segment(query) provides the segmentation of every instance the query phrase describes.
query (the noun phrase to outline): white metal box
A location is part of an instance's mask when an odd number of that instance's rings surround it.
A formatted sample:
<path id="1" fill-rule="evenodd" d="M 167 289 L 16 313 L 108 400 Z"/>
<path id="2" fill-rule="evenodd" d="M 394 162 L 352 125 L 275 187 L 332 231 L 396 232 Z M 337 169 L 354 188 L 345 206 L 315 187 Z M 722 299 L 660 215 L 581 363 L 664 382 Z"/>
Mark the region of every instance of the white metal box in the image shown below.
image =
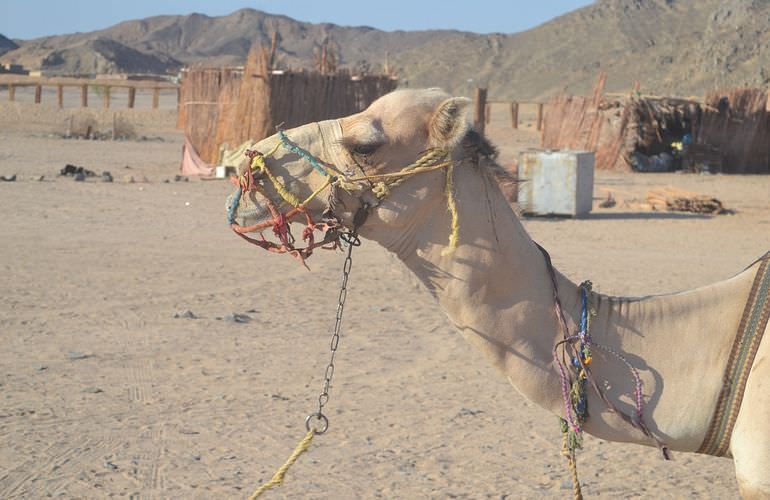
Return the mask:
<path id="1" fill-rule="evenodd" d="M 519 182 L 518 189 L 518 202 L 524 214 L 547 215 L 562 215 L 579 216 L 588 214 L 592 210 L 594 173 L 594 152 L 562 151 L 525 151 L 520 154 L 518 173 Z"/>
<path id="2" fill-rule="evenodd" d="M 237 168 L 230 166 L 215 166 L 215 177 L 220 179 L 224 179 L 233 176 L 237 176 Z"/>

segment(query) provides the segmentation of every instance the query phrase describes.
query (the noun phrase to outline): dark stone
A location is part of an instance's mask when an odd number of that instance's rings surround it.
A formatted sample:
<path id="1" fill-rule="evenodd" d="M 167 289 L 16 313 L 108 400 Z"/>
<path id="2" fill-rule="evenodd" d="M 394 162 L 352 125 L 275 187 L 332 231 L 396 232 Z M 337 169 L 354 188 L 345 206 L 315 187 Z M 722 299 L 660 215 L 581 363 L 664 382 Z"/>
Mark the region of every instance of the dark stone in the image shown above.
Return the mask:
<path id="1" fill-rule="evenodd" d="M 237 323 L 247 323 L 251 321 L 251 319 L 248 315 L 237 313 L 230 313 L 224 317 L 225 321 Z"/>
<path id="2" fill-rule="evenodd" d="M 72 351 L 67 353 L 67 358 L 72 361 L 76 360 L 80 360 L 89 358 L 93 356 L 92 354 L 83 353 L 74 351 Z"/>

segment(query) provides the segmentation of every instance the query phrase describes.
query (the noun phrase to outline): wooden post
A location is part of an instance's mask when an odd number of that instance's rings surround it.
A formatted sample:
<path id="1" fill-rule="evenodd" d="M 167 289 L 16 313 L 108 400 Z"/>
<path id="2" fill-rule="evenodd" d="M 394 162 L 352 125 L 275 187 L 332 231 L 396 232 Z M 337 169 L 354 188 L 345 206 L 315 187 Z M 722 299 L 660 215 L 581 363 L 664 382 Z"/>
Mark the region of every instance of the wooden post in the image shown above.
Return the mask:
<path id="1" fill-rule="evenodd" d="M 110 87 L 108 86 L 103 86 L 103 107 L 107 110 L 110 106 Z"/>
<path id="2" fill-rule="evenodd" d="M 156 88 L 153 89 L 153 95 L 152 108 L 154 109 L 158 109 L 159 105 L 160 89 L 156 87 Z"/>
<path id="3" fill-rule="evenodd" d="M 274 68 L 274 65 L 277 47 L 278 42 L 277 39 L 277 31 L 273 31 L 271 38 L 271 43 L 270 56 L 269 60 L 268 69 L 271 70 Z"/>
<path id="4" fill-rule="evenodd" d="M 485 107 L 485 124 L 490 124 L 491 120 L 491 104 L 487 103 Z"/>
<path id="5" fill-rule="evenodd" d="M 14 102 L 15 100 L 15 87 L 13 84 L 9 84 L 8 86 L 9 96 L 9 100 L 10 102 Z"/>
<path id="6" fill-rule="evenodd" d="M 134 108 L 135 102 L 136 88 L 134 87 L 129 87 L 128 90 L 128 108 Z"/>
<path id="7" fill-rule="evenodd" d="M 475 92 L 474 107 L 474 125 L 477 131 L 482 134 L 484 133 L 485 125 L 486 121 L 485 116 L 487 92 L 487 88 L 476 88 Z"/>
<path id="8" fill-rule="evenodd" d="M 322 74 L 326 73 L 327 57 L 327 46 L 325 42 L 322 49 L 321 63 L 321 67 L 320 71 Z"/>
<path id="9" fill-rule="evenodd" d="M 88 107 L 88 85 L 84 83 L 81 87 L 81 106 L 84 107 Z"/>
<path id="10" fill-rule="evenodd" d="M 42 91 L 42 87 L 39 83 L 35 86 L 35 90 L 34 103 L 36 104 L 40 104 L 41 102 Z"/>
<path id="11" fill-rule="evenodd" d="M 537 124 L 536 128 L 537 132 L 542 130 L 543 120 L 543 107 L 544 107 L 543 103 L 538 103 L 537 118 Z"/>
<path id="12" fill-rule="evenodd" d="M 510 106 L 511 124 L 513 129 L 518 129 L 519 102 L 513 101 Z"/>
<path id="13" fill-rule="evenodd" d="M 63 85 L 59 84 L 57 86 L 57 104 L 59 109 L 63 109 Z"/>

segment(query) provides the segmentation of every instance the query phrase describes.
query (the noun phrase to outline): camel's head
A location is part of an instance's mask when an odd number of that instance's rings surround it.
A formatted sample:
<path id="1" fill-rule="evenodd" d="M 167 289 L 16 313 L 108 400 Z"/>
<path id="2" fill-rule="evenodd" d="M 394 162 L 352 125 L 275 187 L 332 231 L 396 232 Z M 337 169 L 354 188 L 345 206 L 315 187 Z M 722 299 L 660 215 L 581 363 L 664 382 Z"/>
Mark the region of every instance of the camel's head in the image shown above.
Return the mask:
<path id="1" fill-rule="evenodd" d="M 332 215 L 344 226 L 351 228 L 355 214 L 367 207 L 368 217 L 360 231 L 365 236 L 374 237 L 372 231 L 404 227 L 429 203 L 445 204 L 444 189 L 445 170 L 439 168 L 407 178 L 402 184 L 390 187 L 384 195 L 378 189 L 376 176 L 398 173 L 430 151 L 446 152 L 446 160 L 457 157 L 473 133 L 468 118 L 469 99 L 451 96 L 438 89 L 395 91 L 378 99 L 362 112 L 344 118 L 309 124 L 284 131 L 289 143 L 301 149 L 287 147 L 277 134 L 258 143 L 254 148 L 264 154 L 275 152 L 264 159 L 270 171 L 298 201 L 308 200 L 305 207 L 315 222 Z M 246 192 L 235 207 L 235 223 L 242 225 L 254 224 L 274 217 L 262 199 L 265 194 L 285 213 L 293 208 L 264 175 L 258 181 L 263 187 L 264 193 Z M 340 182 L 328 187 L 324 170 Z M 318 160 L 320 168 L 315 168 L 303 152 Z"/>

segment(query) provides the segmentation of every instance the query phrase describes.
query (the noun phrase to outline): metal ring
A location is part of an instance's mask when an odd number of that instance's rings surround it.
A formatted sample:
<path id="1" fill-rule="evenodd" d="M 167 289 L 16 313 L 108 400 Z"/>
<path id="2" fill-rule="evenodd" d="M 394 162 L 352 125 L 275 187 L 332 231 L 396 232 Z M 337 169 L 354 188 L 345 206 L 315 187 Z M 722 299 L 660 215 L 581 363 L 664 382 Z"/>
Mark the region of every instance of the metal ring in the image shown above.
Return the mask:
<path id="1" fill-rule="evenodd" d="M 311 429 L 311 419 L 315 418 L 315 419 L 323 422 L 321 429 L 313 428 L 314 433 L 317 435 L 324 434 L 328 430 L 329 424 L 328 418 L 324 414 L 317 412 L 318 413 L 313 413 L 307 416 L 305 422 L 306 428 L 309 432 Z"/>

